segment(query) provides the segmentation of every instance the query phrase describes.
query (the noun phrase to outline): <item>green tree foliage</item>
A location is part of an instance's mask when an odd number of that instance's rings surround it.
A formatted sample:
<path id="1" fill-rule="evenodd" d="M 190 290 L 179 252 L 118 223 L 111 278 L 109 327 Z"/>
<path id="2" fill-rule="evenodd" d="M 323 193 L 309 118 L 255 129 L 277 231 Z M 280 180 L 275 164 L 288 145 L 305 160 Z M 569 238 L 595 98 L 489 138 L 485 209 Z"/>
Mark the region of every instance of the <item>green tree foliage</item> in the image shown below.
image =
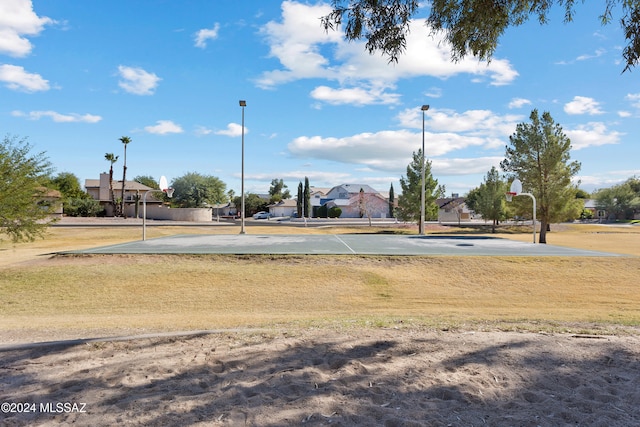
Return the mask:
<path id="1" fill-rule="evenodd" d="M 282 179 L 272 179 L 269 191 L 270 199 L 270 203 L 277 203 L 285 199 L 290 199 L 291 197 L 290 193 L 287 186 Z"/>
<path id="2" fill-rule="evenodd" d="M 576 192 L 576 198 L 581 199 L 589 199 L 591 198 L 591 194 L 582 189 L 578 189 Z"/>
<path id="3" fill-rule="evenodd" d="M 505 199 L 505 193 L 507 189 L 505 182 L 501 180 L 498 170 L 493 166 L 484 179 L 484 181 L 473 195 L 473 210 L 482 216 L 486 220 L 492 220 L 492 233 L 495 233 L 498 222 L 506 218 Z"/>
<path id="4" fill-rule="evenodd" d="M 70 198 L 65 201 L 64 206 L 64 214 L 71 217 L 94 217 L 101 214 L 105 211 L 98 201 L 91 198 Z"/>
<path id="5" fill-rule="evenodd" d="M 580 215 L 580 219 L 583 220 L 589 220 L 593 219 L 594 215 L 593 211 L 589 209 L 584 208 L 586 209 L 583 209 Z"/>
<path id="6" fill-rule="evenodd" d="M 596 207 L 607 212 L 609 219 L 633 219 L 636 212 L 640 211 L 640 179 L 633 177 L 621 184 L 609 188 L 597 190 L 594 194 L 596 202 Z"/>
<path id="7" fill-rule="evenodd" d="M 302 219 L 304 192 L 303 187 L 303 183 L 299 182 L 297 193 L 297 201 L 296 205 L 297 211 L 297 217 Z"/>
<path id="8" fill-rule="evenodd" d="M 336 206 L 332 206 L 334 207 L 329 208 L 328 213 L 328 217 L 331 218 L 338 218 L 340 217 L 342 213 L 342 209 Z"/>
<path id="9" fill-rule="evenodd" d="M 560 125 L 555 123 L 549 112 L 544 112 L 541 118 L 537 110 L 533 110 L 530 116 L 531 123 L 521 123 L 517 125 L 516 131 L 510 138 L 510 146 L 506 147 L 505 159 L 500 165 L 510 179 L 519 178 L 522 182 L 524 192 L 530 192 L 535 196 L 537 204 L 537 217 L 541 223 L 539 238 L 539 243 L 546 243 L 546 233 L 551 223 L 578 218 L 583 206 L 583 201 L 576 199 L 577 186 L 571 184 L 571 178 L 577 174 L 581 166 L 577 161 L 570 162 L 571 141 L 564 133 Z"/>
<path id="10" fill-rule="evenodd" d="M 476 187 L 468 192 L 465 197 L 465 203 L 467 207 L 470 211 L 477 212 L 478 207 L 479 187 Z"/>
<path id="11" fill-rule="evenodd" d="M 254 214 L 261 211 L 268 211 L 268 201 L 262 198 L 258 195 L 254 193 L 246 193 L 245 196 L 245 217 L 250 217 Z M 241 196 L 237 196 L 233 201 L 236 206 L 241 207 Z"/>
<path id="12" fill-rule="evenodd" d="M 470 53 L 481 60 L 491 60 L 500 39 L 507 28 L 522 25 L 532 17 L 542 24 L 547 23 L 552 6 L 564 7 L 565 23 L 572 22 L 575 11 L 575 0 L 431 0 L 426 24 L 431 28 L 431 36 L 440 35 L 452 46 L 452 60 L 458 61 Z M 416 0 L 331 0 L 332 11 L 321 19 L 321 24 L 327 31 L 343 27 L 345 36 L 349 40 L 366 40 L 366 48 L 370 53 L 379 52 L 395 63 L 406 48 L 406 37 L 410 29 L 410 23 L 418 11 L 420 2 Z M 602 0 L 601 24 L 606 24 L 614 20 L 613 11 L 621 13 L 616 18 L 620 23 L 627 43 L 622 52 L 626 71 L 636 66 L 640 57 L 640 2 L 633 0 Z"/>
<path id="13" fill-rule="evenodd" d="M 137 182 L 153 189 L 160 189 L 159 184 L 155 179 L 154 177 L 146 175 L 140 175 L 133 178 L 133 181 Z"/>
<path id="14" fill-rule="evenodd" d="M 406 177 L 401 177 L 400 182 L 402 190 L 402 194 L 398 200 L 398 214 L 401 220 L 406 221 L 414 221 L 419 222 L 421 213 L 421 181 L 422 167 L 423 161 L 425 166 L 425 220 L 436 220 L 438 216 L 438 207 L 436 203 L 438 188 L 438 181 L 433 178 L 431 171 L 431 162 L 424 158 L 420 148 L 417 153 L 413 152 L 413 161 L 407 166 L 406 173 Z"/>
<path id="15" fill-rule="evenodd" d="M 310 188 L 309 181 L 308 177 L 305 177 L 304 187 L 303 194 L 303 207 L 304 215 L 308 218 L 312 217 L 311 213 Z"/>
<path id="16" fill-rule="evenodd" d="M 74 174 L 67 172 L 62 172 L 52 178 L 50 186 L 60 191 L 62 197 L 63 207 L 63 211 L 65 215 L 74 217 L 79 216 L 96 216 L 104 211 L 99 202 L 91 198 L 82 188 L 79 179 Z"/>
<path id="17" fill-rule="evenodd" d="M 334 206 L 330 208 L 328 208 L 326 204 L 321 206 L 320 206 L 317 211 L 317 217 L 322 218 L 338 218 L 340 217 L 342 213 L 342 209 L 336 206 Z"/>
<path id="18" fill-rule="evenodd" d="M 140 175 L 133 178 L 133 181 L 144 185 L 155 190 L 160 190 L 159 182 L 155 180 L 155 178 L 149 175 Z M 165 193 L 153 192 L 155 193 L 150 193 L 147 197 L 147 202 L 152 197 L 157 200 L 167 203 L 173 202 L 171 198 Z M 142 197 L 139 198 L 142 200 Z"/>
<path id="19" fill-rule="evenodd" d="M 85 199 L 90 197 L 82 188 L 78 177 L 72 173 L 68 172 L 61 172 L 51 179 L 51 183 L 50 186 L 61 192 L 63 199 L 68 199 L 72 198 Z"/>
<path id="20" fill-rule="evenodd" d="M 395 217 L 395 211 L 394 213 L 395 207 L 395 194 L 394 190 L 393 183 L 391 183 L 389 191 L 389 215 L 390 219 Z"/>
<path id="21" fill-rule="evenodd" d="M 174 190 L 173 201 L 177 206 L 185 208 L 205 207 L 209 205 L 213 205 L 223 203 L 226 199 L 226 185 L 218 178 L 213 176 L 190 172 L 174 180 L 171 185 Z"/>
<path id="22" fill-rule="evenodd" d="M 0 232 L 10 237 L 13 242 L 32 241 L 37 237 L 43 237 L 49 222 L 48 217 L 52 208 L 41 200 L 47 192 L 45 185 L 49 182 L 49 176 L 51 172 L 51 165 L 44 152 L 31 154 L 32 146 L 27 142 L 26 138 L 20 139 L 16 137 L 5 136 L 0 145 Z"/>

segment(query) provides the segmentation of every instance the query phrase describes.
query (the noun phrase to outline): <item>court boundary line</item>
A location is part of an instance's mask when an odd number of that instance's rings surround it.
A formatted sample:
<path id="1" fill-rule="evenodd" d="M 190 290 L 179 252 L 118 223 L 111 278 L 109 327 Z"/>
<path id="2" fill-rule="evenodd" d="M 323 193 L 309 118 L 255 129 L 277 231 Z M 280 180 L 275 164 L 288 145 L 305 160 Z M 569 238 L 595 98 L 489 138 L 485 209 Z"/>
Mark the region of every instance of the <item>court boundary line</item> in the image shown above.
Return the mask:
<path id="1" fill-rule="evenodd" d="M 337 235 L 334 235 L 334 237 L 346 247 L 352 254 L 357 255 L 358 253 L 353 249 Z"/>

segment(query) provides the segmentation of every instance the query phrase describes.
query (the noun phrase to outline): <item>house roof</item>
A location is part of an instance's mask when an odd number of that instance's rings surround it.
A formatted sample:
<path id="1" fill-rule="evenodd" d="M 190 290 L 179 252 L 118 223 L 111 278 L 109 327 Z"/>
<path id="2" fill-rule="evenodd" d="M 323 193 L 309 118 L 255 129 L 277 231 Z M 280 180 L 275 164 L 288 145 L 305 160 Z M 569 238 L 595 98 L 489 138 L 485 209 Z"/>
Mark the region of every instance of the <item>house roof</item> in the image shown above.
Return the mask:
<path id="1" fill-rule="evenodd" d="M 52 189 L 45 187 L 38 187 L 38 189 L 43 194 L 39 194 L 40 196 L 54 199 L 58 199 L 62 197 L 62 195 L 60 191 L 53 189 Z"/>
<path id="2" fill-rule="evenodd" d="M 332 189 L 330 188 L 323 188 L 311 186 L 310 189 L 310 194 L 312 195 L 319 194 L 324 196 L 325 195 Z"/>
<path id="3" fill-rule="evenodd" d="M 335 189 L 342 188 L 350 194 L 354 194 L 359 193 L 362 188 L 364 193 L 378 193 L 378 191 L 374 189 L 370 186 L 365 184 L 351 184 L 345 183 L 336 186 L 331 189 L 327 194 L 331 192 Z"/>
<path id="4" fill-rule="evenodd" d="M 297 201 L 294 199 L 284 199 L 279 202 L 274 204 L 271 204 L 267 206 L 269 207 L 297 207 Z"/>
<path id="5" fill-rule="evenodd" d="M 466 200 L 464 197 L 456 197 L 454 198 L 441 198 L 436 200 L 436 203 L 440 209 L 447 207 L 449 205 L 451 205 L 451 207 L 456 206 L 463 204 Z"/>
<path id="6" fill-rule="evenodd" d="M 153 190 L 153 188 L 147 186 L 142 184 L 135 181 L 130 181 L 126 180 L 125 183 L 125 190 L 135 190 L 146 191 Z M 85 179 L 85 189 L 94 188 L 100 188 L 100 179 Z M 113 180 L 113 190 L 121 190 L 122 186 L 122 180 Z"/>

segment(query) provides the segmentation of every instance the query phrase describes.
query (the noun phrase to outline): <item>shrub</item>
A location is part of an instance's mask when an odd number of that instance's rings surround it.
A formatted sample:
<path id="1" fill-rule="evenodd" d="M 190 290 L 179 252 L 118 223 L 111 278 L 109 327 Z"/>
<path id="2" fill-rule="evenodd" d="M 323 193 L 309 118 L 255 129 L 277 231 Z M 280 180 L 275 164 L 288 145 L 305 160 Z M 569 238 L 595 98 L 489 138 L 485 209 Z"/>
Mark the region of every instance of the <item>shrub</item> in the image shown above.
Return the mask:
<path id="1" fill-rule="evenodd" d="M 338 218 L 341 216 L 342 212 L 341 208 L 334 206 L 328 210 L 328 217 L 331 218 Z"/>
<path id="2" fill-rule="evenodd" d="M 103 210 L 98 201 L 93 199 L 81 198 L 68 198 L 64 204 L 63 211 L 65 215 L 73 217 L 89 217 L 98 216 Z"/>
<path id="3" fill-rule="evenodd" d="M 593 219 L 594 215 L 592 211 L 588 209 L 583 209 L 580 215 L 580 219 L 583 220 L 588 220 Z"/>

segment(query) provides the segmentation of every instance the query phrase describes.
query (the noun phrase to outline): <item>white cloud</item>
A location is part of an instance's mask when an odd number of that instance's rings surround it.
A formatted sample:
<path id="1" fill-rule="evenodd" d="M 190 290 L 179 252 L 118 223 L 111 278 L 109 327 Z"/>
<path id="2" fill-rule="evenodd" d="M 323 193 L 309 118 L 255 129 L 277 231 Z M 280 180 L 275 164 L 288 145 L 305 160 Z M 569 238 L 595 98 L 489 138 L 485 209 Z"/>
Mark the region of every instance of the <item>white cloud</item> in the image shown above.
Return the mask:
<path id="1" fill-rule="evenodd" d="M 571 115 L 586 114 L 592 115 L 603 114 L 603 112 L 600 108 L 600 104 L 592 98 L 580 96 L 575 96 L 571 102 L 565 104 L 564 109 L 566 113 Z"/>
<path id="2" fill-rule="evenodd" d="M 596 189 L 607 188 L 623 183 L 630 177 L 640 175 L 640 169 L 634 170 L 612 170 L 592 175 L 580 175 L 575 177 L 575 180 L 580 180 L 580 187 L 588 191 L 595 191 Z"/>
<path id="3" fill-rule="evenodd" d="M 349 104 L 356 105 L 387 104 L 399 104 L 400 94 L 385 93 L 383 88 L 366 88 L 362 87 L 335 89 L 325 86 L 318 86 L 311 93 L 311 97 L 317 100 L 325 102 L 332 105 Z"/>
<path id="4" fill-rule="evenodd" d="M 148 72 L 141 68 L 135 67 L 131 67 L 120 65 L 118 68 L 119 73 L 122 80 L 119 81 L 119 86 L 125 90 L 126 92 L 138 95 L 152 95 L 161 79 L 156 74 Z"/>
<path id="5" fill-rule="evenodd" d="M 577 61 L 582 61 L 599 57 L 606 53 L 606 50 L 602 49 L 596 49 L 596 51 L 592 54 L 585 54 L 581 55 L 576 58 Z"/>
<path id="6" fill-rule="evenodd" d="M 432 160 L 432 170 L 439 175 L 446 175 L 450 176 L 476 174 L 486 174 L 494 166 L 498 168 L 501 161 L 504 160 L 504 157 L 478 157 L 474 158 L 437 158 Z"/>
<path id="7" fill-rule="evenodd" d="M 424 94 L 426 97 L 435 98 L 441 98 L 442 96 L 442 89 L 438 87 L 432 87 Z"/>
<path id="8" fill-rule="evenodd" d="M 210 129 L 203 126 L 197 126 L 195 131 L 194 132 L 196 136 L 205 136 L 211 134 L 213 131 Z"/>
<path id="9" fill-rule="evenodd" d="M 561 60 L 554 63 L 557 65 L 569 65 L 574 64 L 578 61 L 584 61 L 600 57 L 606 53 L 605 49 L 600 48 L 595 50 L 594 53 L 579 55 L 575 59 L 571 60 Z M 597 32 L 594 36 L 597 36 Z M 615 62 L 618 63 L 617 59 Z"/>
<path id="10" fill-rule="evenodd" d="M 202 29 L 197 32 L 195 36 L 195 46 L 204 49 L 207 45 L 207 40 L 214 40 L 218 37 L 218 33 L 220 25 L 217 23 L 215 23 L 213 28 L 209 29 Z"/>
<path id="11" fill-rule="evenodd" d="M 37 36 L 43 29 L 45 25 L 55 22 L 48 17 L 40 17 L 35 14 L 31 0 L 2 0 L 0 3 L 0 53 L 6 54 L 15 57 L 24 57 L 31 53 L 32 46 L 29 40 L 24 36 Z"/>
<path id="12" fill-rule="evenodd" d="M 246 179 L 269 182 L 272 182 L 274 176 L 278 176 L 278 179 L 282 179 L 286 182 L 295 182 L 295 184 L 303 180 L 302 177 L 308 177 L 310 181 L 314 183 L 319 182 L 336 182 L 336 186 L 338 182 L 343 182 L 352 176 L 348 173 L 320 171 L 313 171 L 307 170 L 301 171 L 297 171 L 282 171 L 254 174 L 245 174 Z M 297 189 L 288 184 L 291 193 L 295 195 L 294 193 Z"/>
<path id="13" fill-rule="evenodd" d="M 32 111 L 28 113 L 25 113 L 21 111 L 13 111 L 11 114 L 16 117 L 27 117 L 32 120 L 38 120 L 43 117 L 50 117 L 54 122 L 61 123 L 70 123 L 74 122 L 91 123 L 96 123 L 102 120 L 101 116 L 86 114 L 83 115 L 75 113 L 63 114 L 50 110 L 48 111 Z"/>
<path id="14" fill-rule="evenodd" d="M 432 131 L 436 131 L 462 133 L 486 137 L 506 137 L 512 134 L 515 130 L 517 123 L 522 122 L 523 116 L 519 115 L 498 115 L 489 110 L 469 110 L 462 113 L 447 109 L 440 109 L 430 108 L 426 113 L 426 118 L 425 129 Z M 402 127 L 422 129 L 422 112 L 419 107 L 402 110 L 396 117 Z"/>
<path id="15" fill-rule="evenodd" d="M 222 135 L 232 137 L 237 137 L 242 135 L 242 126 L 239 124 L 234 123 L 230 123 L 227 125 L 227 129 L 223 130 L 216 131 L 215 134 L 220 135 Z M 248 129 L 245 126 L 244 131 L 245 135 L 246 134 L 248 133 Z"/>
<path id="16" fill-rule="evenodd" d="M 522 121 L 523 115 L 499 115 L 487 110 L 471 110 L 460 113 L 452 110 L 440 109 L 429 109 L 425 115 L 425 151 L 427 156 L 433 163 L 433 172 L 442 175 L 457 175 L 484 174 L 503 159 L 502 154 L 508 142 L 508 136 L 514 132 L 517 124 Z M 387 130 L 374 133 L 364 133 L 338 138 L 315 136 L 303 136 L 296 138 L 288 144 L 289 153 L 295 157 L 325 160 L 365 167 L 371 170 L 400 174 L 404 173 L 413 153 L 421 149 L 422 135 L 422 110 L 417 106 L 398 113 L 396 117 L 403 129 L 397 130 Z"/>
<path id="17" fill-rule="evenodd" d="M 390 65 L 385 57 L 379 54 L 369 55 L 363 42 L 350 42 L 344 41 L 341 30 L 325 32 L 320 25 L 318 18 L 331 12 L 330 6 L 323 4 L 313 6 L 285 0 L 282 4 L 282 17 L 280 22 L 271 21 L 264 26 L 261 31 L 270 47 L 270 56 L 279 60 L 281 68 L 265 72 L 255 81 L 258 86 L 266 89 L 300 79 L 320 78 L 336 82 L 338 87 L 331 88 L 327 85 L 322 85 L 312 92 L 313 97 L 327 102 L 354 103 L 360 105 L 375 103 L 395 103 L 400 95 L 384 92 L 388 88 L 394 87 L 398 79 L 430 76 L 445 79 L 458 74 L 471 74 L 480 82 L 486 82 L 491 85 L 505 85 L 513 81 L 518 74 L 508 61 L 496 58 L 490 63 L 481 63 L 472 58 L 462 60 L 456 63 L 451 62 L 451 51 L 447 43 L 434 40 L 429 36 L 429 29 L 421 22 L 415 22 L 407 39 L 407 48 L 397 64 Z M 375 87 L 379 92 L 372 91 Z"/>
<path id="18" fill-rule="evenodd" d="M 412 154 L 421 148 L 422 134 L 405 130 L 397 131 L 383 131 L 375 133 L 364 133 L 342 138 L 323 138 L 319 136 L 309 137 L 298 137 L 288 144 L 289 151 L 296 157 L 321 159 L 343 163 L 363 165 L 375 170 L 390 171 L 401 171 L 405 169 Z M 425 149 L 428 158 L 438 157 L 453 151 L 460 150 L 473 146 L 480 147 L 486 142 L 483 138 L 447 133 L 436 134 L 425 132 Z"/>
<path id="19" fill-rule="evenodd" d="M 0 82 L 4 82 L 6 87 L 13 90 L 18 90 L 28 92 L 47 91 L 50 87 L 48 81 L 44 79 L 38 74 L 26 72 L 24 68 L 19 66 L 5 64 L 0 66 Z"/>
<path id="20" fill-rule="evenodd" d="M 623 118 L 627 118 L 632 116 L 632 112 L 622 110 L 617 112 L 618 116 Z"/>
<path id="21" fill-rule="evenodd" d="M 526 105 L 530 105 L 533 103 L 529 100 L 524 98 L 513 98 L 508 105 L 509 110 L 510 109 L 521 108 L 525 106 Z"/>
<path id="22" fill-rule="evenodd" d="M 573 149 L 578 150 L 593 146 L 598 146 L 618 143 L 620 139 L 624 134 L 616 131 L 608 131 L 605 124 L 600 122 L 590 122 L 571 130 L 564 130 L 565 134 L 570 138 L 572 147 Z"/>
<path id="23" fill-rule="evenodd" d="M 631 105 L 635 108 L 640 108 L 640 93 L 636 93 L 638 94 L 627 94 L 625 98 L 626 99 L 631 102 Z"/>
<path id="24" fill-rule="evenodd" d="M 149 133 L 162 135 L 174 133 L 183 133 L 182 127 L 169 120 L 158 120 L 156 125 L 152 126 L 147 126 L 143 129 Z"/>

